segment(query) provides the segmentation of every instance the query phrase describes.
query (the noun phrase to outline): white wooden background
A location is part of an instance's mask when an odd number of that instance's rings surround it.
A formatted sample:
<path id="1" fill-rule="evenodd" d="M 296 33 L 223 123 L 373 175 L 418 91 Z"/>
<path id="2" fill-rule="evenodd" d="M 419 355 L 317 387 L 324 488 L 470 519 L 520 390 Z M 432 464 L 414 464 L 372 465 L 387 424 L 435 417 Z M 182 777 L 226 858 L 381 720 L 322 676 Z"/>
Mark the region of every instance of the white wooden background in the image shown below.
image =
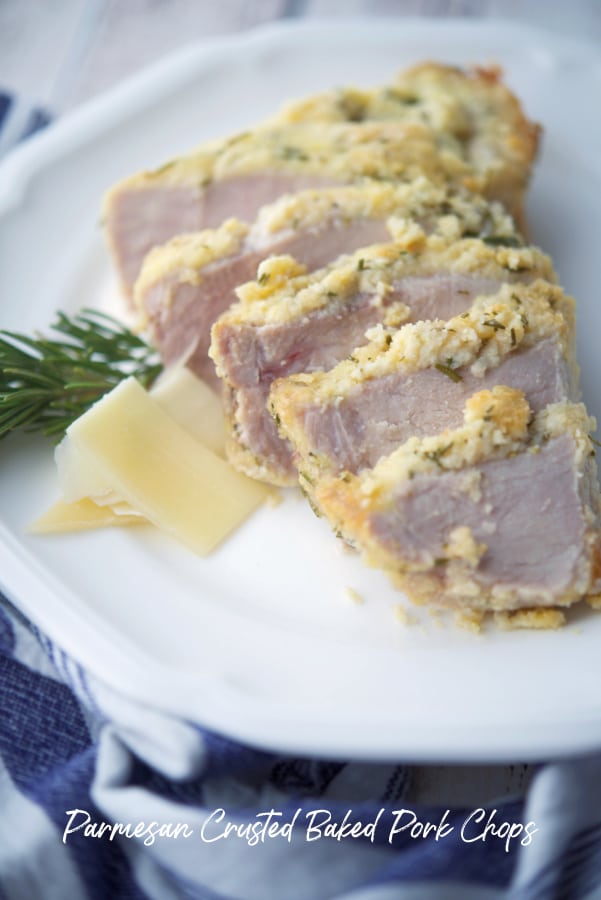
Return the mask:
<path id="1" fill-rule="evenodd" d="M 496 16 L 545 27 L 567 34 L 586 36 L 601 43 L 601 3 L 597 0 L 248 0 L 71 0 L 0 0 L 0 88 L 11 88 L 59 113 L 110 87 L 126 76 L 191 41 L 240 30 L 280 18 L 357 16 Z"/>
<path id="2" fill-rule="evenodd" d="M 433 16 L 502 17 L 601 42 L 601 0 L 415 0 L 230 0 L 0 0 L 0 88 L 15 92 L 58 116 L 181 46 L 192 41 L 241 30 L 279 18 L 336 17 L 356 15 L 383 16 Z M 448 805 L 461 804 L 470 808 L 506 795 L 523 792 L 534 770 L 517 762 L 510 766 L 417 766 L 409 802 Z"/>

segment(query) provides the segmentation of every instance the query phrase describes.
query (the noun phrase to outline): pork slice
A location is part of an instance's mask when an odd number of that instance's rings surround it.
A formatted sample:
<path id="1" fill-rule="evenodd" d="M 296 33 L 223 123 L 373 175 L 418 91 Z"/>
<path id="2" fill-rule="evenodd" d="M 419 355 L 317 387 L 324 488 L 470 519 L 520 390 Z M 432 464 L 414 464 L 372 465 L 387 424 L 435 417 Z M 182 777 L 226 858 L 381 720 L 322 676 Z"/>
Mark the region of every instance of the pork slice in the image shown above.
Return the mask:
<path id="1" fill-rule="evenodd" d="M 383 319 L 389 307 L 400 302 L 408 306 L 407 323 L 432 318 L 447 319 L 466 310 L 475 297 L 495 294 L 501 287 L 501 281 L 476 275 L 443 272 L 421 276 L 409 276 L 397 282 L 389 293 L 382 299 L 363 293 L 348 299 L 332 298 L 329 303 L 283 324 L 254 325 L 246 322 L 218 322 L 213 332 L 213 353 L 218 356 L 221 374 L 232 386 L 239 388 L 271 383 L 274 379 L 298 372 L 309 372 L 330 367 L 366 342 L 365 330 Z"/>
<path id="2" fill-rule="evenodd" d="M 287 191 L 356 181 L 367 177 L 407 182 L 421 174 L 438 183 L 461 185 L 490 199 L 501 199 L 513 216 L 521 216 L 523 195 L 536 151 L 538 128 L 525 118 L 514 96 L 490 73 L 461 73 L 451 67 L 426 66 L 407 74 L 409 81 L 362 93 L 353 89 L 303 100 L 256 129 L 202 145 L 196 152 L 120 183 L 111 191 L 105 209 L 107 232 L 125 289 L 130 292 L 145 254 L 175 234 L 216 225 L 231 215 L 250 222 L 258 207 Z"/>
<path id="3" fill-rule="evenodd" d="M 496 293 L 500 287 L 500 281 L 475 275 L 440 272 L 429 276 L 410 276 L 395 283 L 393 289 L 376 304 L 372 295 L 360 294 L 347 301 L 336 298 L 326 305 L 283 324 L 254 326 L 246 322 L 220 321 L 213 328 L 212 356 L 218 360 L 220 374 L 233 392 L 235 412 L 231 423 L 238 446 L 235 464 L 254 476 L 278 484 L 292 484 L 297 481 L 291 445 L 281 439 L 266 405 L 273 380 L 293 374 L 328 369 L 366 342 L 365 331 L 384 319 L 388 308 L 394 303 L 401 302 L 409 307 L 408 321 L 434 317 L 446 319 L 467 309 L 476 296 Z"/>
<path id="4" fill-rule="evenodd" d="M 427 122 L 438 136 L 440 152 L 455 154 L 460 149 L 472 165 L 474 186 L 490 197 L 501 199 L 514 216 L 521 212 L 524 192 L 537 150 L 540 127 L 527 119 L 516 97 L 501 83 L 499 71 L 491 68 L 463 71 L 455 67 L 426 62 L 401 72 L 392 84 L 369 90 L 362 90 L 355 87 L 341 87 L 288 103 L 279 114 L 280 121 L 298 122 L 310 119 L 327 123 L 334 121 L 397 120 Z"/>
<path id="5" fill-rule="evenodd" d="M 216 389 L 220 386 L 213 362 L 208 356 L 213 322 L 236 300 L 234 291 L 237 286 L 254 278 L 259 263 L 269 255 L 289 254 L 311 271 L 325 265 L 343 253 L 389 239 L 384 219 L 355 219 L 347 221 L 325 219 L 319 226 L 259 238 L 251 233 L 239 254 L 222 258 L 197 271 L 192 282 L 186 268 L 172 270 L 167 275 L 152 283 L 142 292 L 136 291 L 136 299 L 145 312 L 153 341 L 158 348 L 164 363 L 168 365 L 181 358 L 186 358 L 188 367 Z"/>
<path id="6" fill-rule="evenodd" d="M 327 405 L 322 401 L 294 407 L 294 399 L 286 404 L 286 415 L 294 417 L 294 433 L 302 436 L 302 449 L 295 454 L 295 462 L 312 455 L 320 455 L 320 469 L 326 467 L 332 472 L 355 472 L 373 467 L 381 457 L 386 456 L 412 436 L 432 435 L 461 425 L 466 398 L 477 391 L 500 384 L 521 389 L 525 394 L 531 409 L 536 413 L 551 403 L 572 398 L 573 391 L 567 364 L 557 340 L 550 338 L 506 356 L 502 363 L 479 376 L 472 374 L 468 366 L 456 369 L 455 379 L 432 367 L 409 373 L 399 370 L 357 384 L 349 392 L 334 397 Z M 278 412 L 277 394 L 272 399 L 274 410 Z"/>
<path id="7" fill-rule="evenodd" d="M 438 183 L 447 184 L 447 156 L 438 153 L 437 142 L 430 128 L 412 123 L 385 122 L 379 123 L 283 126 L 270 129 L 258 129 L 204 146 L 195 153 L 172 161 L 152 172 L 141 173 L 116 185 L 106 196 L 103 213 L 107 236 L 124 288 L 129 295 L 145 255 L 155 246 L 178 234 L 218 225 L 230 216 L 248 222 L 253 220 L 259 208 L 285 194 L 308 189 L 361 182 L 368 178 L 393 181 L 414 179 L 419 175 L 432 176 Z M 452 167 L 454 173 L 468 169 L 459 157 Z"/>
<path id="8" fill-rule="evenodd" d="M 212 364 L 206 360 L 212 323 L 235 299 L 234 288 L 255 278 L 258 265 L 269 256 L 287 256 L 302 264 L 308 272 L 323 268 L 341 255 L 397 240 L 399 253 L 408 245 L 419 243 L 421 233 L 435 235 L 448 244 L 465 234 L 484 233 L 485 239 L 520 243 L 520 239 L 503 209 L 458 189 L 436 186 L 421 177 L 406 185 L 370 181 L 366 183 L 286 194 L 273 204 L 262 207 L 252 227 L 230 217 L 218 228 L 177 236 L 148 254 L 134 289 L 135 302 L 143 312 L 153 340 L 167 365 L 187 356 L 189 367 L 204 379 L 216 383 Z M 406 285 L 415 299 L 420 293 L 420 281 Z"/>
<path id="9" fill-rule="evenodd" d="M 109 243 L 124 291 L 130 295 L 146 254 L 155 246 L 163 243 L 176 234 L 200 229 L 204 220 L 203 211 L 204 188 L 195 185 L 136 188 L 116 192 L 105 209 L 104 224 Z"/>
<path id="10" fill-rule="evenodd" d="M 220 225 L 226 218 L 234 216 L 245 222 L 252 221 L 260 207 L 276 199 L 285 193 L 328 186 L 339 183 L 339 179 L 316 174 L 294 174 L 283 172 L 274 172 L 233 176 L 203 185 L 196 183 L 153 185 L 133 184 L 111 193 L 104 212 L 106 233 L 125 293 L 130 297 L 145 257 L 152 248 L 162 244 L 176 235 Z"/>
<path id="11" fill-rule="evenodd" d="M 434 319 L 448 319 L 464 311 L 476 296 L 486 296 L 496 293 L 502 284 L 499 280 L 478 275 L 468 275 L 461 273 L 445 272 L 432 275 L 423 275 L 409 276 L 394 284 L 390 302 L 403 302 L 411 309 L 406 322 Z M 509 274 L 507 280 L 511 280 Z"/>
<path id="12" fill-rule="evenodd" d="M 591 551 L 586 539 L 590 526 L 587 521 L 586 484 L 593 476 L 590 470 L 583 474 L 575 460 L 575 446 L 571 435 L 562 435 L 551 440 L 536 453 L 525 451 L 513 457 L 487 461 L 469 470 L 446 471 L 436 475 L 421 475 L 399 484 L 387 510 L 368 513 L 366 524 L 369 545 L 375 545 L 386 559 L 388 571 L 402 571 L 412 567 L 424 568 L 423 574 L 413 573 L 408 582 L 411 590 L 431 595 L 435 601 L 443 604 L 477 606 L 484 603 L 501 608 L 548 606 L 573 601 L 587 592 L 591 577 Z M 449 575 L 447 555 L 450 535 L 458 526 L 469 528 L 476 542 L 486 547 L 471 577 L 472 587 L 463 596 Z M 469 473 L 477 475 L 477 490 L 467 489 Z"/>

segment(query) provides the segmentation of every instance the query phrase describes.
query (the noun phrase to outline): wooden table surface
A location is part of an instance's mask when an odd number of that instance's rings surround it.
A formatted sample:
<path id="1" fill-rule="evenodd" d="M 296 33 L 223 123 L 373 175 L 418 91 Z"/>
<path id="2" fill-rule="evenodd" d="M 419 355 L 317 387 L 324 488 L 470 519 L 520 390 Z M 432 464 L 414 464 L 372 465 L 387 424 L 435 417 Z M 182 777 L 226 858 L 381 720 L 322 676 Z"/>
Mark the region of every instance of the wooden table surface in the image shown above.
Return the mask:
<path id="1" fill-rule="evenodd" d="M 11 90 L 57 115 L 74 107 L 185 44 L 215 35 L 241 31 L 259 24 L 283 18 L 362 16 L 427 16 L 500 17 L 557 31 L 565 35 L 584 36 L 601 44 L 601 2 L 593 0 L 456 0 L 305 0 L 131 0 L 0 0 L 0 89 Z M 410 801 L 415 803 L 460 804 L 470 807 L 524 790 L 534 770 L 516 760 L 513 766 L 416 766 Z"/>

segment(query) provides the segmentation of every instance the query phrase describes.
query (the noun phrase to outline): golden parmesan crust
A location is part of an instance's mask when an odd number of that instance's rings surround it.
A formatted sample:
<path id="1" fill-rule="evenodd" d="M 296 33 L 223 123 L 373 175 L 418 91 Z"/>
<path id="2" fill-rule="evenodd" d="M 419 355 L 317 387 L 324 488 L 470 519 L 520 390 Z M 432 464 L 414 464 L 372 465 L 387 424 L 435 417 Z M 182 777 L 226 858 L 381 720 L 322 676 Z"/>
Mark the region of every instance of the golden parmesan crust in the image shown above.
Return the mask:
<path id="1" fill-rule="evenodd" d="M 140 312 L 144 312 L 143 299 L 147 291 L 155 284 L 176 275 L 180 283 L 200 284 L 201 270 L 219 260 L 239 253 L 249 232 L 249 226 L 233 218 L 229 218 L 219 228 L 175 236 L 166 244 L 154 248 L 146 257 L 134 289 L 134 300 Z"/>
<path id="2" fill-rule="evenodd" d="M 402 234 L 406 229 L 408 221 L 424 224 L 449 240 L 455 240 L 467 234 L 485 234 L 512 237 L 519 243 L 519 234 L 512 219 L 501 204 L 487 201 L 478 195 L 443 184 L 433 183 L 421 175 L 408 183 L 394 183 L 371 180 L 359 184 L 304 190 L 294 194 L 287 194 L 260 209 L 253 230 L 258 236 L 274 234 L 287 229 L 293 231 L 319 226 L 325 218 L 347 222 L 356 219 L 388 219 L 390 232 L 393 238 L 396 230 Z"/>
<path id="3" fill-rule="evenodd" d="M 446 430 L 437 435 L 410 439 L 389 456 L 381 460 L 374 468 L 350 479 L 356 486 L 362 499 L 381 507 L 392 501 L 391 493 L 398 484 L 412 479 L 419 474 L 436 474 L 446 470 L 467 468 L 490 459 L 504 458 L 525 450 L 532 453 L 538 453 L 542 444 L 567 432 L 571 435 L 575 446 L 575 464 L 581 467 L 594 451 L 589 434 L 597 427 L 593 418 L 589 417 L 583 404 L 576 404 L 563 401 L 548 406 L 532 419 L 530 408 L 522 392 L 499 384 L 491 390 L 486 389 L 473 394 L 466 402 L 463 426 L 457 429 Z"/>
<path id="4" fill-rule="evenodd" d="M 523 194 L 538 147 L 541 127 L 527 119 L 518 100 L 501 81 L 501 69 L 494 67 L 475 67 L 467 70 L 426 62 L 400 73 L 393 84 L 368 91 L 352 87 L 332 90 L 286 105 L 275 119 L 292 123 L 310 120 L 326 122 L 402 119 L 402 121 L 425 122 L 437 132 L 452 138 L 464 147 L 474 173 L 468 187 L 503 201 L 517 218 L 521 218 Z"/>
<path id="5" fill-rule="evenodd" d="M 299 483 L 295 475 L 288 475 L 272 468 L 265 460 L 261 459 L 244 443 L 236 435 L 237 426 L 235 409 L 226 413 L 226 425 L 228 429 L 225 442 L 226 458 L 233 468 L 249 477 L 275 487 L 295 487 Z"/>
<path id="6" fill-rule="evenodd" d="M 410 438 L 394 452 L 380 461 L 375 467 L 348 483 L 356 484 L 362 506 L 382 508 L 393 501 L 393 491 L 400 482 L 412 480 L 418 474 L 435 475 L 444 470 L 465 468 L 491 458 L 518 452 L 528 440 L 528 424 L 531 413 L 523 392 L 500 385 L 491 390 L 485 389 L 474 394 L 466 401 L 463 426 L 431 436 Z"/>
<path id="7" fill-rule="evenodd" d="M 352 114 L 360 93 L 352 89 L 320 102 L 319 97 L 300 102 L 294 115 L 284 112 L 248 131 L 205 143 L 193 152 L 124 179 L 105 193 L 101 211 L 107 240 L 126 296 L 130 296 L 145 253 L 174 235 L 216 223 L 221 216 L 236 215 L 252 218 L 259 195 L 273 196 L 278 176 L 283 178 L 282 189 L 292 189 L 295 178 L 320 186 L 359 183 L 366 179 L 407 183 L 421 175 L 440 185 L 453 184 L 502 203 L 524 231 L 523 196 L 536 150 L 538 130 L 522 114 L 518 101 L 501 83 L 495 70 L 464 71 L 428 63 L 408 71 L 386 88 L 363 92 L 362 114 Z M 251 181 L 249 204 L 235 200 L 239 189 L 248 188 Z M 331 111 L 316 116 L 317 106 Z M 347 98 L 340 115 L 340 96 Z M 223 191 L 216 186 L 221 182 L 229 182 Z"/>
<path id="8" fill-rule="evenodd" d="M 140 172 L 119 182 L 105 194 L 103 216 L 110 220 L 112 206 L 122 192 L 161 187 L 180 187 L 207 188 L 214 182 L 251 175 L 279 172 L 295 175 L 318 175 L 336 182 L 349 183 L 367 178 L 383 180 L 410 180 L 421 175 L 442 183 L 452 181 L 458 184 L 469 182 L 469 190 L 475 190 L 471 168 L 462 156 L 461 146 L 454 154 L 440 153 L 435 134 L 424 124 L 392 121 L 355 124 L 337 123 L 326 125 L 302 124 L 258 128 L 221 141 L 214 141 L 193 153 L 173 159 L 156 169 Z"/>
<path id="9" fill-rule="evenodd" d="M 564 611 L 554 608 L 541 608 L 537 609 L 524 609 L 512 611 L 495 612 L 494 617 L 495 625 L 504 630 L 528 629 L 545 630 L 556 630 L 565 625 L 566 618 Z"/>
<path id="10" fill-rule="evenodd" d="M 499 134 L 515 154 L 514 136 L 519 137 L 521 154 L 526 159 L 533 159 L 540 126 L 527 119 L 517 98 L 502 82 L 502 70 L 497 67 L 474 67 L 465 69 L 432 62 L 423 62 L 399 73 L 391 84 L 369 89 L 350 86 L 333 89 L 295 101 L 288 101 L 270 122 L 295 124 L 306 122 L 362 122 L 372 120 L 399 120 L 420 123 L 426 122 L 439 131 L 444 131 L 464 140 L 472 136 L 480 128 L 492 137 Z"/>
<path id="11" fill-rule="evenodd" d="M 323 405 L 342 401 L 355 387 L 373 379 L 398 371 L 409 374 L 431 366 L 443 366 L 450 376 L 460 367 L 470 366 L 475 374 L 481 375 L 488 369 L 499 365 L 506 356 L 521 347 L 528 346 L 555 334 L 565 355 L 572 362 L 575 326 L 574 301 L 558 287 L 540 279 L 531 284 L 504 285 L 496 295 L 476 298 L 469 310 L 447 321 L 431 320 L 407 324 L 395 331 L 380 325 L 367 332 L 370 342 L 355 350 L 351 356 L 327 372 L 293 375 L 275 382 L 271 389 L 271 405 L 281 421 L 283 431 L 297 446 L 303 441 L 297 426 L 296 411 L 311 405 Z"/>
<path id="12" fill-rule="evenodd" d="M 438 368 L 450 377 L 461 378 L 454 370 L 468 368 L 479 376 L 501 364 L 506 357 L 549 337 L 556 339 L 565 361 L 571 385 L 578 385 L 578 369 L 574 356 L 575 334 L 574 300 L 556 286 L 540 280 L 528 285 L 504 285 L 496 295 L 476 298 L 468 311 L 447 321 L 433 320 L 407 324 L 394 332 L 378 326 L 368 331 L 369 343 L 354 350 L 351 356 L 326 372 L 301 373 L 276 380 L 270 389 L 269 408 L 282 438 L 291 442 L 298 467 L 314 481 L 333 471 L 333 461 L 330 456 L 320 454 L 306 431 L 305 416 L 308 409 L 322 410 L 337 406 L 368 382 L 395 372 L 410 375 L 427 368 Z"/>
<path id="13" fill-rule="evenodd" d="M 364 248 L 324 268 L 310 274 L 295 260 L 287 256 L 268 258 L 259 267 L 257 280 L 241 286 L 236 290 L 241 302 L 233 306 L 220 320 L 224 324 L 241 324 L 262 325 L 283 324 L 328 305 L 334 296 L 343 300 L 363 293 L 382 297 L 392 290 L 394 282 L 411 275 L 432 275 L 438 273 L 477 274 L 484 278 L 504 280 L 512 275 L 527 273 L 554 283 L 556 278 L 550 258 L 536 248 L 492 245 L 481 239 L 466 238 L 450 243 L 438 234 L 430 235 L 412 230 L 409 239 Z"/>
<path id="14" fill-rule="evenodd" d="M 518 220 L 522 217 L 523 194 L 537 147 L 540 128 L 525 117 L 515 96 L 501 83 L 498 70 L 475 69 L 464 72 L 451 67 L 427 63 L 400 74 L 392 85 L 367 92 L 352 88 L 332 91 L 287 105 L 277 116 L 253 130 L 203 144 L 197 151 L 121 181 L 105 196 L 104 213 L 108 218 L 115 197 L 119 192 L 159 186 L 204 186 L 221 179 L 260 171 L 321 172 L 349 181 L 359 177 L 402 178 L 422 173 L 436 179 L 460 181 L 469 189 L 501 201 Z"/>
<path id="15" fill-rule="evenodd" d="M 348 225 L 362 219 L 385 220 L 391 238 L 405 244 L 421 240 L 422 227 L 433 231 L 449 242 L 459 239 L 466 234 L 482 234 L 493 240 L 507 240 L 519 244 L 521 240 L 512 220 L 500 204 L 491 203 L 476 195 L 444 185 L 434 185 L 422 176 L 409 183 L 403 184 L 369 181 L 359 185 L 307 190 L 285 195 L 260 209 L 252 226 L 230 217 L 217 228 L 177 235 L 167 242 L 152 249 L 146 257 L 134 288 L 134 303 L 144 314 L 144 297 L 157 283 L 200 285 L 203 270 L 215 263 L 231 258 L 248 248 L 255 251 L 265 246 L 265 255 L 269 255 L 269 237 L 279 239 L 298 231 L 318 228 L 328 223 Z"/>
<path id="16" fill-rule="evenodd" d="M 291 257 L 272 257 L 259 265 L 258 280 L 237 289 L 241 300 L 220 317 L 213 327 L 210 355 L 222 380 L 228 385 L 229 347 L 228 334 L 249 325 L 253 327 L 285 325 L 335 303 L 342 309 L 358 295 L 369 295 L 371 305 L 380 306 L 395 282 L 411 276 L 428 276 L 440 273 L 473 274 L 501 282 L 517 274 L 555 278 L 549 258 L 535 248 L 491 245 L 482 240 L 467 238 L 450 244 L 439 235 L 426 235 L 422 232 L 418 241 L 413 240 L 409 251 L 405 242 L 396 242 L 364 248 L 311 275 Z M 295 483 L 292 471 L 283 472 L 269 466 L 244 445 L 243 429 L 231 413 L 228 419 L 229 428 L 234 432 L 231 443 L 233 464 L 248 475 L 280 485 Z M 390 328 L 397 328 L 405 322 L 411 312 L 404 303 L 395 303 L 382 310 L 382 319 Z M 486 336 L 494 338 L 488 352 L 491 357 L 494 346 L 502 344 L 502 338 L 496 339 L 495 329 L 485 328 Z M 518 331 L 521 337 L 524 331 L 520 316 L 513 310 Z M 423 329 L 432 329 L 431 324 L 423 323 Z M 566 300 L 566 319 L 569 312 Z M 509 329 L 507 340 L 512 341 Z"/>
<path id="17" fill-rule="evenodd" d="M 469 567 L 451 562 L 445 566 L 445 573 L 399 571 L 390 569 L 387 573 L 394 587 L 403 592 L 416 606 L 429 606 L 434 608 L 459 610 L 461 615 L 476 615 L 481 622 L 486 614 L 493 613 L 496 626 L 509 630 L 520 628 L 555 629 L 566 623 L 564 610 L 580 602 L 583 598 L 583 588 L 578 584 L 570 587 L 559 597 L 547 598 L 540 610 L 534 605 L 539 598 L 534 595 L 529 599 L 520 598 L 513 590 L 497 591 L 492 588 L 483 588 L 482 584 L 474 580 L 472 571 Z M 366 552 L 362 560 L 371 567 L 384 568 L 381 559 Z M 520 603 L 526 603 L 522 609 Z"/>

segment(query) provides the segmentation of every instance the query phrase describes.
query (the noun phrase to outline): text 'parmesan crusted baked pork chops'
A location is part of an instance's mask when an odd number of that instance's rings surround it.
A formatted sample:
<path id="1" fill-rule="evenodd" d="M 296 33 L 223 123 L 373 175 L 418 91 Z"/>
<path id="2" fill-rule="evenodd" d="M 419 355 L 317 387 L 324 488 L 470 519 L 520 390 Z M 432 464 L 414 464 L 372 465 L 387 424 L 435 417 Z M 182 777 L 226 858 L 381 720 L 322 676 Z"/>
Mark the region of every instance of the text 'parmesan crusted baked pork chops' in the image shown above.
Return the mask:
<path id="1" fill-rule="evenodd" d="M 135 302 L 165 365 L 184 358 L 189 368 L 215 387 L 219 382 L 208 354 L 211 324 L 236 300 L 235 287 L 255 278 L 258 265 L 269 255 L 289 254 L 311 271 L 363 246 L 391 240 L 400 231 L 406 230 L 408 220 L 451 241 L 468 234 L 521 243 L 511 219 L 500 204 L 488 202 L 464 190 L 434 185 L 421 177 L 407 185 L 370 181 L 359 185 L 304 191 L 294 195 L 285 195 L 273 204 L 262 208 L 252 226 L 230 218 L 219 228 L 179 236 L 148 253 L 135 287 Z"/>
<path id="2" fill-rule="evenodd" d="M 207 143 L 194 152 L 118 183 L 106 196 L 103 211 L 106 233 L 125 292 L 130 294 L 146 253 L 177 234 L 218 226 L 229 216 L 252 222 L 258 209 L 286 192 L 358 181 L 365 177 L 394 180 L 410 180 L 422 173 L 434 181 L 459 183 L 489 198 L 501 200 L 519 221 L 522 215 L 523 195 L 537 147 L 538 128 L 526 119 L 516 98 L 499 82 L 497 72 L 482 70 L 467 72 L 427 63 L 400 75 L 392 85 L 372 91 L 344 90 L 310 98 L 288 107 L 278 116 L 254 130 Z"/>
<path id="3" fill-rule="evenodd" d="M 468 310 L 475 297 L 496 294 L 505 283 L 529 282 L 539 277 L 553 282 L 554 274 L 549 258 L 534 248 L 493 246 L 480 239 L 464 238 L 450 243 L 439 235 L 427 235 L 412 223 L 396 242 L 363 249 L 307 276 L 290 257 L 271 258 L 260 265 L 258 281 L 238 288 L 241 301 L 224 314 L 213 327 L 211 353 L 224 384 L 228 424 L 228 456 L 235 467 L 256 478 L 276 484 L 296 484 L 297 476 L 290 444 L 281 438 L 267 407 L 272 382 L 294 374 L 330 369 L 367 341 L 366 331 L 380 323 L 391 330 L 405 323 L 428 319 L 447 319 Z"/>

